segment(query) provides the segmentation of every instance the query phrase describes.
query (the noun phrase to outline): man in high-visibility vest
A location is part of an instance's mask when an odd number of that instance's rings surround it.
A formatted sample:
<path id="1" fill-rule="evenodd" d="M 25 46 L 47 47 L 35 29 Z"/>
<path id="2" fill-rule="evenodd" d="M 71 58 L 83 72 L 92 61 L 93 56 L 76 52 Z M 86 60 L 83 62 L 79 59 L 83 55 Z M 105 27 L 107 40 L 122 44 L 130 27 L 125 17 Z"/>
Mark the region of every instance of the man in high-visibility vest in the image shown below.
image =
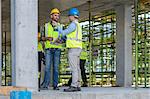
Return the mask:
<path id="1" fill-rule="evenodd" d="M 58 28 L 59 33 L 61 33 L 63 38 L 65 35 L 67 38 L 66 42 L 66 46 L 68 49 L 68 54 L 69 66 L 71 67 L 72 77 L 72 82 L 70 87 L 66 89 L 63 90 L 66 92 L 81 91 L 81 86 L 80 82 L 81 78 L 81 72 L 79 64 L 80 60 L 81 59 L 79 59 L 82 48 L 82 30 L 80 25 L 78 21 L 79 13 L 78 9 L 76 8 L 71 8 L 68 13 L 69 19 L 71 22 L 68 27 L 67 29 L 63 30 L 61 29 L 63 28 Z"/>
<path id="2" fill-rule="evenodd" d="M 38 79 L 39 77 L 38 82 L 39 90 L 40 92 L 40 85 L 41 71 L 42 62 L 43 60 L 43 64 L 45 59 L 43 47 L 42 43 L 43 43 L 41 39 L 41 33 L 39 31 L 38 36 L 38 69 L 39 75 Z"/>
<path id="3" fill-rule="evenodd" d="M 80 65 L 81 73 L 83 84 L 82 86 L 85 87 L 87 87 L 87 79 L 85 69 L 85 64 L 88 57 L 87 48 L 87 44 L 86 46 L 85 42 L 82 43 L 83 48 L 80 56 Z"/>
<path id="4" fill-rule="evenodd" d="M 57 8 L 53 8 L 55 9 L 52 9 L 50 13 L 51 21 L 45 24 L 45 37 L 42 37 L 43 40 L 45 40 L 45 54 L 46 64 L 45 71 L 44 80 L 42 84 L 41 85 L 41 89 L 48 89 L 50 82 L 51 77 L 53 78 L 53 89 L 55 90 L 59 90 L 58 83 L 58 74 L 59 76 L 58 68 L 60 63 L 60 59 L 62 44 L 55 43 L 55 40 L 59 38 L 60 35 L 59 35 L 57 27 L 61 24 L 59 22 L 58 24 L 60 12 Z M 53 73 L 51 73 L 51 71 L 52 65 L 53 67 Z M 52 74 L 52 76 L 50 75 L 51 74 Z"/>
<path id="5" fill-rule="evenodd" d="M 83 83 L 82 85 L 83 87 L 87 87 L 88 86 L 87 83 L 87 79 L 85 69 L 86 71 L 85 66 L 85 64 L 88 57 L 87 48 L 87 44 L 86 46 L 85 42 L 82 42 L 82 51 L 80 55 L 80 63 L 81 75 Z M 70 78 L 68 82 L 69 87 L 70 86 L 72 81 L 72 78 Z"/>

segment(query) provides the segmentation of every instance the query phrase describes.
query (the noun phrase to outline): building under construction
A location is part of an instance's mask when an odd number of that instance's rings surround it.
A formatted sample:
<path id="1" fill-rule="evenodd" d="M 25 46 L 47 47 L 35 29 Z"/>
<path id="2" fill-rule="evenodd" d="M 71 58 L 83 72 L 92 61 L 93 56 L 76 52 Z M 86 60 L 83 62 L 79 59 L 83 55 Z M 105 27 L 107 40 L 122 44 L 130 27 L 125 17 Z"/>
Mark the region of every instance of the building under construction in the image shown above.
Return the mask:
<path id="1" fill-rule="evenodd" d="M 84 98 L 93 99 L 150 99 L 150 0 L 83 0 L 0 0 L 0 45 L 0 86 L 18 86 L 25 87 L 29 90 L 35 91 L 35 94 L 33 95 L 33 99 L 49 99 L 49 97 L 57 99 L 53 95 L 59 96 L 57 98 L 68 99 L 86 99 Z M 67 15 L 68 10 L 73 7 L 78 8 L 80 12 L 80 16 L 79 21 L 82 28 L 82 33 L 83 37 L 82 39 L 86 42 L 88 54 L 88 59 L 85 64 L 87 79 L 89 87 L 85 88 L 82 92 L 71 94 L 63 94 L 63 91 L 54 92 L 50 90 L 51 95 L 45 95 L 47 92 L 46 91 L 38 93 L 40 95 L 36 97 L 38 88 L 38 57 L 37 44 L 38 26 L 42 27 L 45 23 L 49 21 L 49 13 L 52 8 L 59 8 L 61 12 L 61 17 L 60 22 L 67 26 L 68 22 L 69 23 Z M 68 64 L 67 57 L 67 49 L 61 49 L 61 63 L 59 67 L 59 86 L 63 87 L 68 81 L 71 76 L 70 68 Z M 110 92 L 114 89 L 119 92 Z M 98 91 L 103 92 L 105 93 L 98 93 Z"/>

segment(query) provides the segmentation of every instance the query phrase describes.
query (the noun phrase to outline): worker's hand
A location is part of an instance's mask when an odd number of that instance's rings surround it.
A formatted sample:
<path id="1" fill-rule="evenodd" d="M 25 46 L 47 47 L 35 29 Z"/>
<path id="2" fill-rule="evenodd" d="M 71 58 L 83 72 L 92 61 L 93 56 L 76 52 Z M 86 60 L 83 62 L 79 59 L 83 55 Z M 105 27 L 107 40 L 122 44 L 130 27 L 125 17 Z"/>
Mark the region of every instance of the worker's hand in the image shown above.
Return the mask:
<path id="1" fill-rule="evenodd" d="M 53 37 L 46 37 L 46 40 L 53 41 Z"/>
<path id="2" fill-rule="evenodd" d="M 43 41 L 46 41 L 46 38 L 45 37 L 41 37 L 42 42 Z"/>
<path id="3" fill-rule="evenodd" d="M 55 40 L 55 42 L 60 44 L 64 43 L 62 39 L 61 38 L 57 38 L 59 39 Z"/>
<path id="4" fill-rule="evenodd" d="M 47 41 L 45 40 L 53 41 L 53 38 L 51 37 L 42 37 L 42 39 L 41 37 L 42 41 Z"/>
<path id="5" fill-rule="evenodd" d="M 40 36 L 39 38 L 38 36 L 38 42 L 42 41 L 41 40 Z"/>

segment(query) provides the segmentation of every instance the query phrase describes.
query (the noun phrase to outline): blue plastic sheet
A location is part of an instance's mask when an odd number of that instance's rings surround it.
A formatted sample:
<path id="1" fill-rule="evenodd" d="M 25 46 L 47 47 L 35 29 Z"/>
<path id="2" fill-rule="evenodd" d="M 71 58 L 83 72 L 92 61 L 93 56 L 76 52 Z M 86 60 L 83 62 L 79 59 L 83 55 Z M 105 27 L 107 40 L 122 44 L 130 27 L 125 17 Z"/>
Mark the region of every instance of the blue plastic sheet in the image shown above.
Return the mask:
<path id="1" fill-rule="evenodd" d="M 10 99 L 32 99 L 31 96 L 31 92 L 29 91 L 13 91 L 11 92 L 10 93 Z"/>

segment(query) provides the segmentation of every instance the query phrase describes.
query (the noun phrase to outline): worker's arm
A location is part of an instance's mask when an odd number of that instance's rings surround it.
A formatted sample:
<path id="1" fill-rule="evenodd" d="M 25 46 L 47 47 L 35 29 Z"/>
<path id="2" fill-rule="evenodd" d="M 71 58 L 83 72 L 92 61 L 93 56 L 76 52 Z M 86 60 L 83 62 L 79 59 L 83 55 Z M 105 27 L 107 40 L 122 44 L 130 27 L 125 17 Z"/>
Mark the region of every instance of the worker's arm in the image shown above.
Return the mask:
<path id="1" fill-rule="evenodd" d="M 38 37 L 38 42 L 42 41 L 41 40 L 41 37 Z"/>
<path id="2" fill-rule="evenodd" d="M 64 30 L 63 31 L 61 27 L 58 27 L 58 32 L 63 35 L 61 36 L 64 37 L 70 33 L 73 33 L 71 32 L 75 31 L 76 27 L 76 24 L 74 22 L 70 22 L 72 23 L 68 26 L 68 28 Z"/>
<path id="3" fill-rule="evenodd" d="M 42 41 L 48 41 L 46 40 L 53 41 L 53 38 L 51 37 L 42 37 Z"/>

